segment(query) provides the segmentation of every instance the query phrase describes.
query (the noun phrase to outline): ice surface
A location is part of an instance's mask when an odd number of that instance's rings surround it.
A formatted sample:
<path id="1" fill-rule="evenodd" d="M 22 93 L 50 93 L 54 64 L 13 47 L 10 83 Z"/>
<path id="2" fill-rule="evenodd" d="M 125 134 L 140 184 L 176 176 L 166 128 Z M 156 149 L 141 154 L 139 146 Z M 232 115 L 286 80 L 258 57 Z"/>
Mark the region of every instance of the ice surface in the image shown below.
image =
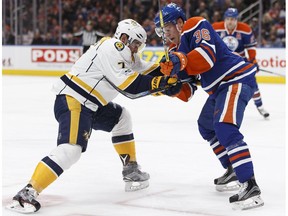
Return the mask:
<path id="1" fill-rule="evenodd" d="M 143 169 L 151 174 L 150 188 L 136 192 L 124 192 L 124 185 L 121 174 L 122 165 L 111 143 L 111 134 L 99 131 L 94 131 L 89 142 L 88 148 L 79 161 L 44 191 L 39 197 L 42 207 L 36 215 L 71 216 L 181 216 L 281 216 L 285 215 L 285 143 L 285 90 L 285 85 L 260 84 L 260 88 L 263 98 L 265 108 L 270 112 L 271 116 L 269 120 L 265 120 L 257 111 L 252 101 L 248 105 L 241 131 L 244 135 L 252 156 L 257 181 L 262 191 L 262 197 L 265 203 L 264 207 L 246 211 L 234 211 L 228 201 L 233 192 L 221 193 L 216 191 L 213 184 L 213 179 L 223 174 L 224 170 L 212 152 L 208 144 L 200 136 L 197 129 L 197 117 L 207 96 L 200 87 L 191 102 L 185 103 L 175 98 L 164 97 L 149 97 L 133 100 L 125 98 L 121 95 L 114 101 L 130 110 L 133 120 L 134 133 L 137 147 L 137 158 Z M 53 113 L 54 95 L 50 90 L 52 83 L 59 78 L 53 77 L 31 77 L 3 76 L 3 100 L 2 131 L 3 135 L 2 158 L 2 215 L 20 215 L 7 211 L 4 207 L 12 198 L 29 180 L 38 162 L 56 146 L 57 124 Z"/>

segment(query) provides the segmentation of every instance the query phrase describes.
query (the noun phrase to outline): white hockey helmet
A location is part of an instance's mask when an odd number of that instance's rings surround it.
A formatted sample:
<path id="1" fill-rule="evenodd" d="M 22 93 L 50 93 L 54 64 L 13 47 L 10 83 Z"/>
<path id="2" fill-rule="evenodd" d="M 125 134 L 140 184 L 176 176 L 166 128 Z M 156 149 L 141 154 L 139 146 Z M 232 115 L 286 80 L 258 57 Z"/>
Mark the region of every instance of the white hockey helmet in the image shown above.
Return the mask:
<path id="1" fill-rule="evenodd" d="M 142 44 L 140 48 L 139 46 L 139 50 L 141 50 L 145 47 L 147 38 L 147 34 L 143 27 L 137 22 L 135 20 L 131 19 L 126 19 L 119 22 L 114 37 L 117 39 L 121 39 L 119 38 L 123 35 L 121 34 L 126 34 L 128 37 L 128 41 L 126 45 L 129 46 L 135 40 L 136 40 Z"/>

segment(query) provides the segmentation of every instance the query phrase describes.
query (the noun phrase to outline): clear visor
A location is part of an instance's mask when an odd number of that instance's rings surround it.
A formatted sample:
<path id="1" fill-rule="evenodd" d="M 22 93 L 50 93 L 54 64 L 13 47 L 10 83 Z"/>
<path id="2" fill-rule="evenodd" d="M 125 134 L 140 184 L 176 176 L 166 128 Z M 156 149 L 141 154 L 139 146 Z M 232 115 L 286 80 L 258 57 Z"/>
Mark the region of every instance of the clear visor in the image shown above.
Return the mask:
<path id="1" fill-rule="evenodd" d="M 155 30 L 156 33 L 158 37 L 162 37 L 164 34 L 164 29 L 160 27 L 156 27 Z"/>
<path id="2" fill-rule="evenodd" d="M 132 50 L 136 53 L 137 51 L 137 53 L 141 53 L 144 49 L 146 46 L 146 44 L 145 43 L 141 43 L 141 42 L 137 40 L 133 40 L 132 44 L 131 42 L 129 46 L 131 50 Z"/>
<path id="3" fill-rule="evenodd" d="M 155 30 L 156 34 L 160 37 L 164 37 L 166 33 L 167 34 L 171 32 L 169 31 L 172 31 L 173 27 L 176 25 L 177 30 L 178 28 L 177 24 L 172 23 L 174 22 L 168 22 L 170 23 L 166 23 L 163 28 L 159 27 L 156 27 Z"/>

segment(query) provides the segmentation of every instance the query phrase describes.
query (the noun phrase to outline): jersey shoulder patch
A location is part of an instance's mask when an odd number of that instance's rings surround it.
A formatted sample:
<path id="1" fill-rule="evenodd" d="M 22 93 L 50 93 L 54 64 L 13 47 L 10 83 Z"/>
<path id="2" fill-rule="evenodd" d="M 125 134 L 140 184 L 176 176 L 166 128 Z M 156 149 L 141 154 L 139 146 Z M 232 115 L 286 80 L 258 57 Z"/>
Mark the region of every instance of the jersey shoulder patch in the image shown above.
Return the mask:
<path id="1" fill-rule="evenodd" d="M 124 43 L 118 41 L 114 43 L 115 48 L 119 51 L 122 51 L 123 50 L 125 46 Z"/>

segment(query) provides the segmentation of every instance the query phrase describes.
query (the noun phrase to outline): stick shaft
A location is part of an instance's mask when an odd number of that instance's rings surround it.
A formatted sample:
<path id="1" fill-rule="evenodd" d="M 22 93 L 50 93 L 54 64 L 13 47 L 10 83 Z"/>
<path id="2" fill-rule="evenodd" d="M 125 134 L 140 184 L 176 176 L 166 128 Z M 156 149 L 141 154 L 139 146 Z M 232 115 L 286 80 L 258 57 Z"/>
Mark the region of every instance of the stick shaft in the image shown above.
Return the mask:
<path id="1" fill-rule="evenodd" d="M 168 53 L 168 49 L 165 36 L 164 29 L 164 25 L 163 14 L 161 8 L 160 0 L 158 0 L 159 13 L 159 17 L 161 32 L 162 32 L 161 36 L 164 49 L 165 57 L 167 62 L 169 62 L 170 61 Z"/>
<path id="2" fill-rule="evenodd" d="M 104 79 L 117 91 L 126 97 L 127 97 L 131 99 L 137 99 L 146 96 L 156 93 L 162 92 L 168 89 L 170 86 L 169 87 L 159 88 L 151 90 L 149 90 L 135 94 L 130 93 L 123 90 L 119 88 L 111 81 L 105 76 L 103 76 L 103 80 Z M 186 79 L 176 81 L 179 83 L 186 83 L 191 81 L 193 79 L 191 78 L 188 78 Z"/>
<path id="3" fill-rule="evenodd" d="M 277 73 L 263 69 L 259 69 L 260 71 L 272 74 L 284 77 L 287 77 L 283 74 Z"/>

